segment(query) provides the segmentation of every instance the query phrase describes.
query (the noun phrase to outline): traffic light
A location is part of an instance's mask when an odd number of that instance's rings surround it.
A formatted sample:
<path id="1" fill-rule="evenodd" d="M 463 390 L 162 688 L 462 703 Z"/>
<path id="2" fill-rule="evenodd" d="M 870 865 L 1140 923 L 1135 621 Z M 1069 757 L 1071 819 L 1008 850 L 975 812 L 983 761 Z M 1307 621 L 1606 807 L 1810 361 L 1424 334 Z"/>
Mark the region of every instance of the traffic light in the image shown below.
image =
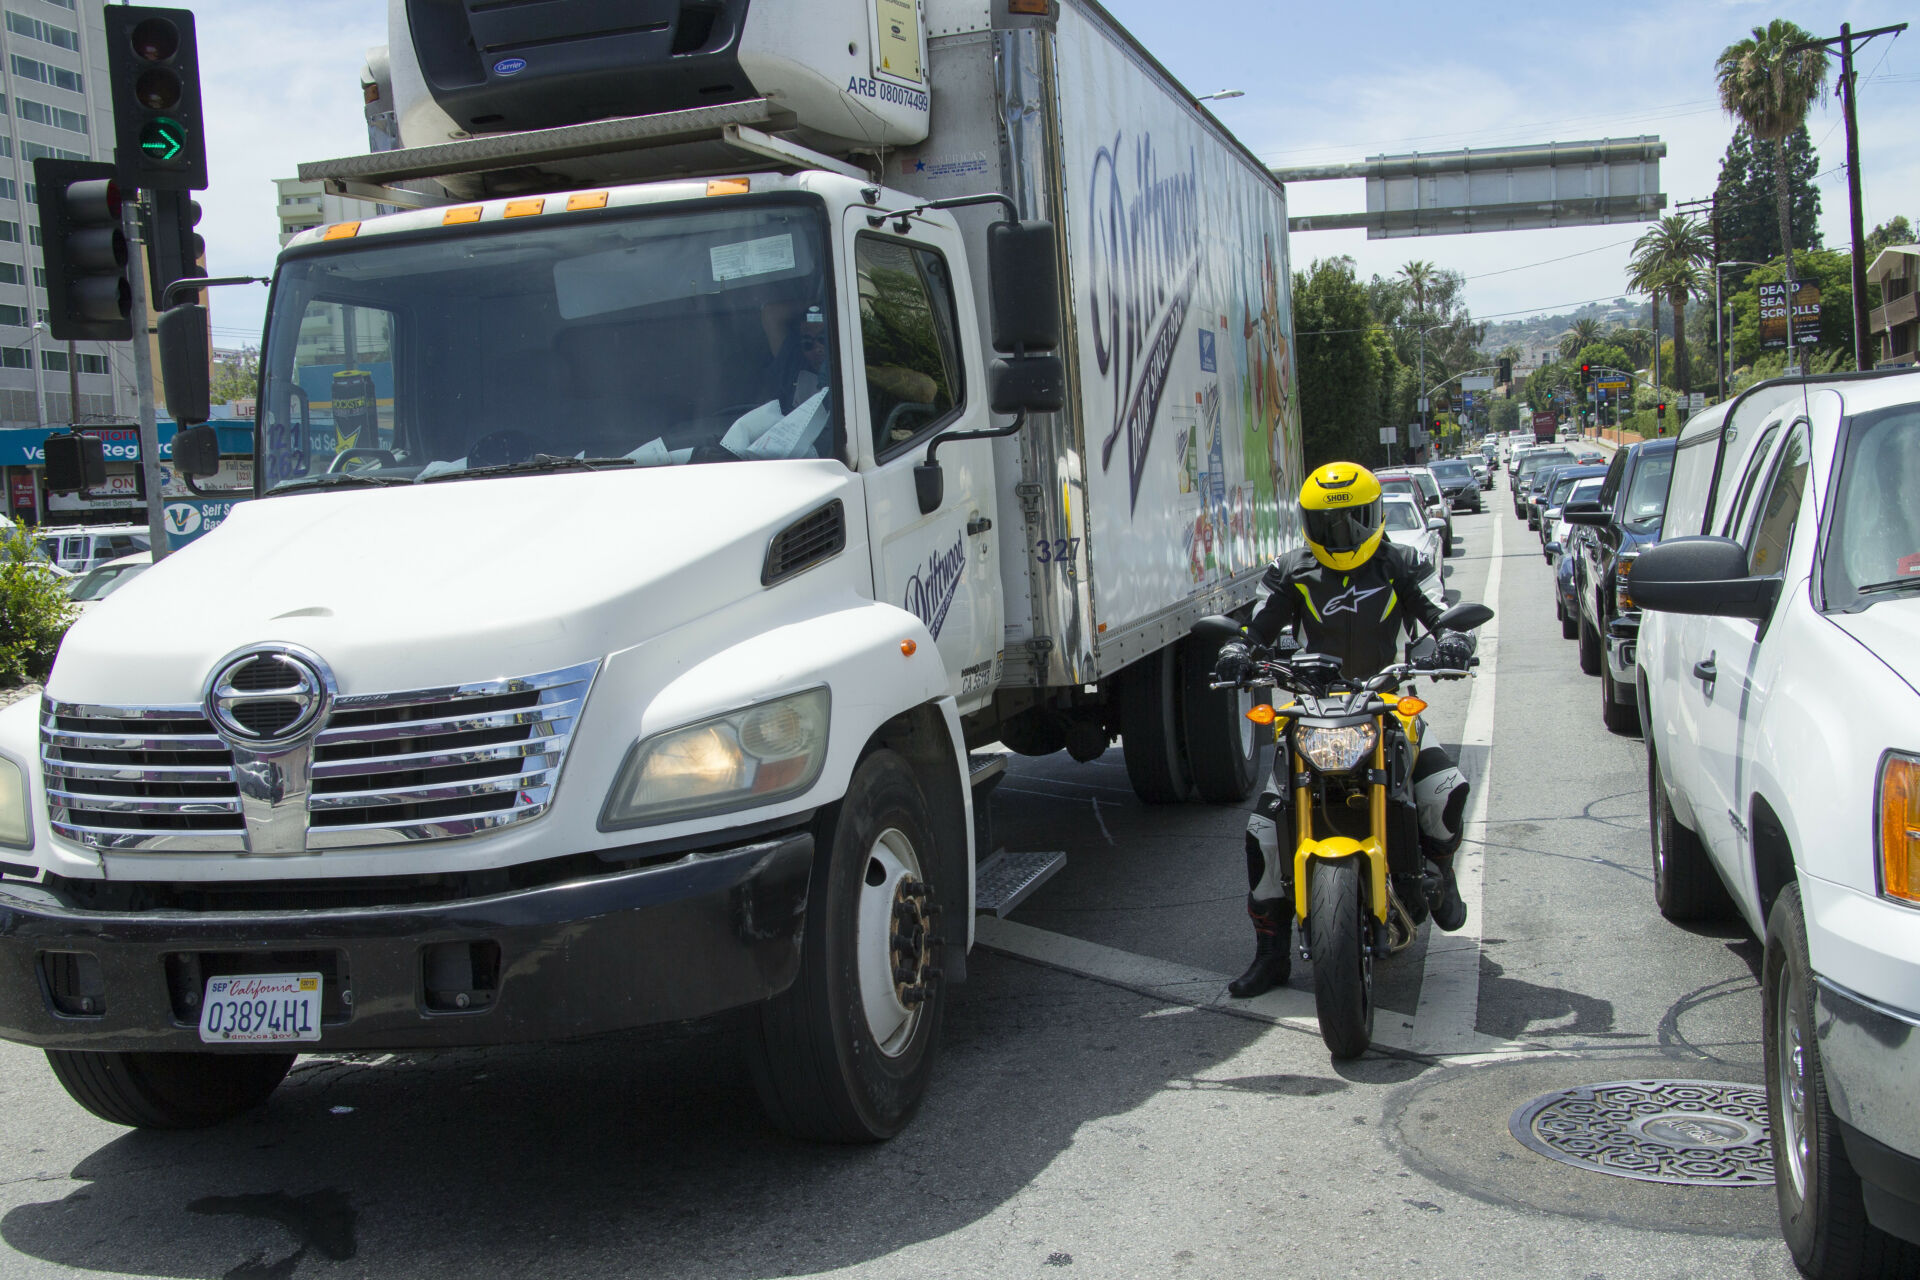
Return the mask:
<path id="1" fill-rule="evenodd" d="M 121 195 L 112 164 L 41 158 L 34 163 L 47 294 L 49 331 L 56 340 L 123 341 L 132 338 L 130 281 L 127 274 L 128 246 L 121 224 Z"/>
<path id="2" fill-rule="evenodd" d="M 204 276 L 205 243 L 193 229 L 201 217 L 201 208 L 186 190 L 153 193 L 146 223 L 146 241 L 149 246 L 148 267 L 154 305 L 158 310 L 167 285 L 182 278 Z"/>
<path id="3" fill-rule="evenodd" d="M 1582 364 L 1581 369 L 1581 374 L 1583 378 L 1590 376 L 1591 372 L 1591 364 Z"/>
<path id="4" fill-rule="evenodd" d="M 1512 379 L 1512 363 L 1511 358 L 1503 357 L 1499 359 L 1497 381 L 1503 385 L 1510 384 Z"/>
<path id="5" fill-rule="evenodd" d="M 115 125 L 116 159 L 120 179 L 127 187 L 156 190 L 201 190 L 208 185 L 194 19 L 190 10 L 141 6 L 108 5 L 104 13 Z"/>

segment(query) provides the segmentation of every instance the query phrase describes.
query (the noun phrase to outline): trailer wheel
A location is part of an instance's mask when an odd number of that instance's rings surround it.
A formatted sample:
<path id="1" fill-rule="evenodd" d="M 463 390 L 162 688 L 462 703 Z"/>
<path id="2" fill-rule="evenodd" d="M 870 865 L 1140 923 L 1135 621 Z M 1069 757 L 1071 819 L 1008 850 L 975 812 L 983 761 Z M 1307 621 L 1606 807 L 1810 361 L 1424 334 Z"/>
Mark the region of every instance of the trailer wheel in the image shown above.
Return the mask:
<path id="1" fill-rule="evenodd" d="M 1194 786 L 1202 800 L 1211 804 L 1238 804 L 1246 799 L 1260 779 L 1261 749 L 1273 740 L 1271 730 L 1256 725 L 1246 717 L 1255 703 L 1271 700 L 1268 691 L 1209 689 L 1219 644 L 1190 636 L 1180 647 L 1179 662 L 1182 670 L 1184 738 Z"/>
<path id="2" fill-rule="evenodd" d="M 790 989 L 761 1006 L 753 1035 L 752 1066 L 761 1100 L 773 1124 L 793 1136 L 822 1142 L 863 1143 L 887 1140 L 906 1126 L 920 1105 L 934 1066 L 946 989 L 938 966 L 943 922 L 964 943 L 965 922 L 943 882 L 929 805 L 911 769 L 899 754 L 882 748 L 859 764 L 828 831 L 821 834 L 810 881 L 808 914 L 799 973 Z M 940 920 L 942 907 L 955 912 L 951 921 Z"/>
<path id="3" fill-rule="evenodd" d="M 294 1054 L 243 1054 L 81 1051 L 48 1049 L 45 1054 L 56 1079 L 79 1105 L 105 1121 L 137 1129 L 180 1130 L 212 1127 L 263 1104 L 283 1080 L 295 1060 Z"/>
<path id="4" fill-rule="evenodd" d="M 1186 801 L 1192 785 L 1182 740 L 1177 646 L 1168 646 L 1133 664 L 1119 682 L 1118 707 L 1124 757 L 1130 781 L 1140 799 L 1147 804 L 1168 804 Z"/>

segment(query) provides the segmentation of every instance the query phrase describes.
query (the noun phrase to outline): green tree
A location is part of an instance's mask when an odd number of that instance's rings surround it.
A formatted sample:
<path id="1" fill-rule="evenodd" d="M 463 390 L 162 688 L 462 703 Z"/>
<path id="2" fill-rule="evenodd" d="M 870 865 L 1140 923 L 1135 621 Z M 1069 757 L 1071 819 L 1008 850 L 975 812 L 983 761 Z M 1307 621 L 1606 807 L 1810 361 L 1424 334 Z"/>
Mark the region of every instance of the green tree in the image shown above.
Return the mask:
<path id="1" fill-rule="evenodd" d="M 1402 266 L 1400 274 L 1410 294 L 1414 312 L 1424 316 L 1427 310 L 1428 291 L 1435 281 L 1437 273 L 1433 263 L 1422 260 L 1412 260 Z"/>
<path id="2" fill-rule="evenodd" d="M 1560 351 L 1563 358 L 1568 358 L 1585 346 L 1597 340 L 1601 333 L 1601 327 L 1598 320 L 1592 317 L 1582 317 L 1574 322 L 1571 328 L 1560 338 Z"/>
<path id="3" fill-rule="evenodd" d="M 1823 48 L 1797 48 L 1812 39 L 1807 31 L 1787 19 L 1774 19 L 1764 27 L 1754 27 L 1749 38 L 1728 45 L 1714 65 L 1722 108 L 1757 140 L 1771 143 L 1776 163 L 1774 178 L 1776 207 L 1789 287 L 1795 278 L 1786 139 L 1804 128 L 1807 113 L 1815 101 L 1824 100 L 1829 60 Z"/>
<path id="4" fill-rule="evenodd" d="M 1519 402 L 1509 398 L 1502 398 L 1492 402 L 1489 418 L 1489 428 L 1493 433 L 1504 434 L 1518 429 L 1518 416 Z"/>
<path id="5" fill-rule="evenodd" d="M 1851 264 L 1849 255 L 1831 249 L 1795 253 L 1797 279 L 1817 284 L 1821 297 L 1820 334 L 1812 354 L 1796 348 L 1816 363 L 1821 356 L 1834 351 L 1844 351 L 1851 360 L 1854 327 L 1851 291 Z M 1754 364 L 1764 356 L 1759 344 L 1758 285 L 1782 282 L 1786 277 L 1784 262 L 1778 261 L 1748 272 L 1739 291 L 1729 295 L 1736 315 L 1731 346 L 1731 364 L 1735 367 Z"/>
<path id="6" fill-rule="evenodd" d="M 77 609 L 57 580 L 48 571 L 28 531 L 18 525 L 10 527 L 0 541 L 0 685 L 10 686 L 45 677 Z"/>
<path id="7" fill-rule="evenodd" d="M 1889 246 L 1915 243 L 1915 231 L 1906 216 L 1897 215 L 1888 222 L 1874 227 L 1867 237 L 1865 253 L 1869 263 L 1881 252 Z"/>
<path id="8" fill-rule="evenodd" d="M 210 402 L 214 404 L 224 404 L 256 396 L 259 372 L 259 352 L 252 348 L 245 348 L 231 358 L 216 361 L 213 365 Z"/>
<path id="9" fill-rule="evenodd" d="M 1724 154 L 1714 196 L 1721 259 L 1766 262 L 1782 255 L 1782 244 L 1775 204 L 1779 169 L 1775 148 L 1757 145 L 1744 128 L 1737 128 Z M 1792 240 L 1799 248 L 1818 248 L 1822 242 L 1818 223 L 1822 199 L 1814 180 L 1819 166 L 1805 125 L 1790 133 L 1784 145 Z"/>
<path id="10" fill-rule="evenodd" d="M 1692 388 L 1685 333 L 1685 315 L 1687 301 L 1702 290 L 1702 264 L 1712 264 L 1712 247 L 1698 225 L 1680 214 L 1663 217 L 1638 240 L 1630 264 L 1629 286 L 1659 299 L 1664 298 L 1672 310 L 1675 353 L 1674 366 L 1678 389 L 1684 394 Z"/>
<path id="11" fill-rule="evenodd" d="M 1367 305 L 1367 290 L 1356 277 L 1351 257 L 1317 259 L 1306 273 L 1295 272 L 1293 293 L 1300 408 L 1305 462 L 1310 469 L 1335 460 L 1360 460 L 1377 456 L 1382 361 L 1369 332 L 1375 321 Z"/>

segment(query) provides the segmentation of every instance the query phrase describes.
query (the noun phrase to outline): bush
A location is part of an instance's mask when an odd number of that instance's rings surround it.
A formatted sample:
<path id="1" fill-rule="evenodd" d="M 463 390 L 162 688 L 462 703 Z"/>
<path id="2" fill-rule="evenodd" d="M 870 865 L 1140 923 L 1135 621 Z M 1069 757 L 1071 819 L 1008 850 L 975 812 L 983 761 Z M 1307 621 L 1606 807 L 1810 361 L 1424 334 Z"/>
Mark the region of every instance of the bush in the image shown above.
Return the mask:
<path id="1" fill-rule="evenodd" d="M 33 540 L 27 530 L 17 525 L 7 530 L 0 542 L 0 686 L 11 686 L 46 677 L 64 634 L 79 612 L 59 582 L 42 568 L 46 562 L 38 554 Z"/>

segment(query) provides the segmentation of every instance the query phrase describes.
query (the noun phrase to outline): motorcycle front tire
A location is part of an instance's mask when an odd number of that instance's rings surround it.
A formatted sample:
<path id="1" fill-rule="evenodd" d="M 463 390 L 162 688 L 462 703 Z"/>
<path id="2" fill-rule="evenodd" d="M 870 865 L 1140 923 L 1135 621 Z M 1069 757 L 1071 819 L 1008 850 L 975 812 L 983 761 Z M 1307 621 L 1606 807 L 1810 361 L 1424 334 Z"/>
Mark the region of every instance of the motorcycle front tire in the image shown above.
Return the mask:
<path id="1" fill-rule="evenodd" d="M 1311 867 L 1308 926 L 1316 1009 L 1324 1043 L 1336 1060 L 1358 1058 L 1369 1048 L 1373 1026 L 1372 957 L 1368 942 L 1371 922 L 1362 888 L 1366 860 L 1356 856 L 1332 861 L 1318 861 Z"/>

